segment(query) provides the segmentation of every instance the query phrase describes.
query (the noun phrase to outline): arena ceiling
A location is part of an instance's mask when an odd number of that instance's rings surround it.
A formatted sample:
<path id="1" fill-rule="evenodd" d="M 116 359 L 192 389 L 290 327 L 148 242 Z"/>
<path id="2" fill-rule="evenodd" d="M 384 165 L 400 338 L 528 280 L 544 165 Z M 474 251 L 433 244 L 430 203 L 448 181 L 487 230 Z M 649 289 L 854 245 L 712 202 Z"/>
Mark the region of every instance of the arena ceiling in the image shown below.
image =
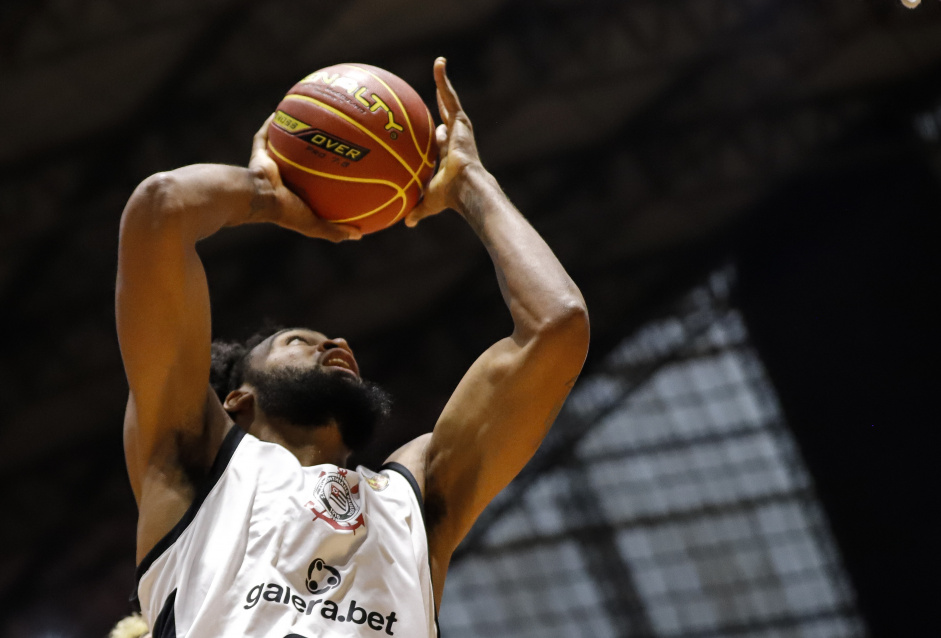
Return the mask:
<path id="1" fill-rule="evenodd" d="M 8 328 L 0 369 L 4 406 L 0 436 L 0 473 L 15 522 L 4 529 L 0 592 L 18 607 L 2 624 L 4 636 L 30 636 L 42 608 L 31 589 L 68 575 L 70 591 L 61 604 L 87 636 L 125 612 L 122 587 L 130 582 L 134 512 L 120 457 L 120 427 L 126 388 L 114 334 L 113 289 L 118 219 L 134 186 L 151 173 L 195 162 L 245 163 L 252 134 L 292 84 L 313 69 L 348 60 L 376 64 L 402 76 L 433 104 L 432 60 L 442 54 L 477 132 L 482 159 L 572 273 L 590 305 L 593 335 L 590 367 L 669 299 L 728 256 L 730 247 L 761 227 L 783 188 L 882 163 L 912 162 L 941 179 L 941 2 L 927 0 L 912 11 L 896 0 L 481 0 L 477 2 L 397 0 L 323 3 L 167 0 L 159 3 L 51 0 L 0 7 L 0 208 L 0 292 Z M 457 215 L 442 215 L 413 230 L 400 226 L 349 245 L 320 244 L 270 228 L 242 228 L 222 233 L 201 245 L 213 295 L 214 331 L 220 337 L 244 337 L 265 319 L 307 325 L 349 338 L 366 373 L 389 386 L 398 401 L 393 425 L 360 460 L 373 463 L 406 438 L 429 429 L 451 389 L 479 352 L 510 329 L 486 253 Z"/>

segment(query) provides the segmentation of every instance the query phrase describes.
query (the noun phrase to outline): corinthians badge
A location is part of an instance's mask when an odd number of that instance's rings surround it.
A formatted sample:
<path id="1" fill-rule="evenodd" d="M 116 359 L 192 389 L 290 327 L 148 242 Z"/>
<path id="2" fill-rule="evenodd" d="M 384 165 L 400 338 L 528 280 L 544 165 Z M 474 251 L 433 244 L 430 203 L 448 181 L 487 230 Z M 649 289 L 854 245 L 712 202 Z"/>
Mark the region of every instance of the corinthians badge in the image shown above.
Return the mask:
<path id="1" fill-rule="evenodd" d="M 305 506 L 309 508 L 316 518 L 325 522 L 335 529 L 341 531 L 353 531 L 364 525 L 364 518 L 358 500 L 359 485 L 349 486 L 346 479 L 348 471 L 343 469 L 339 469 L 335 472 L 321 472 L 318 482 L 314 490 L 315 499 L 307 502 Z"/>

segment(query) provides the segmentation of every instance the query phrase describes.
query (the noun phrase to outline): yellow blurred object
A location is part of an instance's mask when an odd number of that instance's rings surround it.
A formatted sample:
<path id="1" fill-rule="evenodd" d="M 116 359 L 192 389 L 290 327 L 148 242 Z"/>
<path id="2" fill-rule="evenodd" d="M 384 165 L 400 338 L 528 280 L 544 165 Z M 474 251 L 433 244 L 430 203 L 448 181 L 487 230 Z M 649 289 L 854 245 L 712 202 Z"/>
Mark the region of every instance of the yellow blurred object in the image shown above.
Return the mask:
<path id="1" fill-rule="evenodd" d="M 149 635 L 149 629 L 143 619 L 139 614 L 133 614 L 120 620 L 110 632 L 108 638 L 143 638 Z"/>

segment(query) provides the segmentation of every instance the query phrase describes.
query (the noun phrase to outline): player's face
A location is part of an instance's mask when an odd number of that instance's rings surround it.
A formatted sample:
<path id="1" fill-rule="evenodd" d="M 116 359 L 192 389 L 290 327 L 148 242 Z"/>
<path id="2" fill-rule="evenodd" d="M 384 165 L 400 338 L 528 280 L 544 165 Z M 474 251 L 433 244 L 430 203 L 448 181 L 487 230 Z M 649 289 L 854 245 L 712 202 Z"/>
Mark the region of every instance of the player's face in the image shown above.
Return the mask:
<path id="1" fill-rule="evenodd" d="M 245 371 L 245 382 L 253 388 L 259 406 L 269 418 L 280 419 L 299 426 L 317 427 L 336 422 L 347 447 L 354 452 L 367 444 L 374 429 L 389 413 L 390 398 L 384 390 L 360 377 L 358 366 L 348 344 L 342 339 L 329 339 L 321 333 L 305 329 L 292 329 L 279 332 L 257 346 Z"/>
<path id="2" fill-rule="evenodd" d="M 344 338 L 329 338 L 320 332 L 301 328 L 279 331 L 266 342 L 259 345 L 264 358 L 260 362 L 256 357 L 255 362 L 260 368 L 270 370 L 284 367 L 301 368 L 320 367 L 358 378 L 360 377 L 359 369 L 352 350 Z"/>

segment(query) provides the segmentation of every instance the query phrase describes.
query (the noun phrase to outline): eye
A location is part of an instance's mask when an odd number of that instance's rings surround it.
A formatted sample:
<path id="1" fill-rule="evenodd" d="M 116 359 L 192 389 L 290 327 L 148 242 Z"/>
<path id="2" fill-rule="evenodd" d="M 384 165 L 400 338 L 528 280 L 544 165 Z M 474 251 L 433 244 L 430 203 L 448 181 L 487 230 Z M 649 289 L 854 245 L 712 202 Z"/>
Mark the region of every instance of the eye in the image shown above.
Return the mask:
<path id="1" fill-rule="evenodd" d="M 298 335 L 294 335 L 289 337 L 286 343 L 288 346 L 298 341 L 304 344 L 308 344 L 308 341 L 303 337 Z"/>

